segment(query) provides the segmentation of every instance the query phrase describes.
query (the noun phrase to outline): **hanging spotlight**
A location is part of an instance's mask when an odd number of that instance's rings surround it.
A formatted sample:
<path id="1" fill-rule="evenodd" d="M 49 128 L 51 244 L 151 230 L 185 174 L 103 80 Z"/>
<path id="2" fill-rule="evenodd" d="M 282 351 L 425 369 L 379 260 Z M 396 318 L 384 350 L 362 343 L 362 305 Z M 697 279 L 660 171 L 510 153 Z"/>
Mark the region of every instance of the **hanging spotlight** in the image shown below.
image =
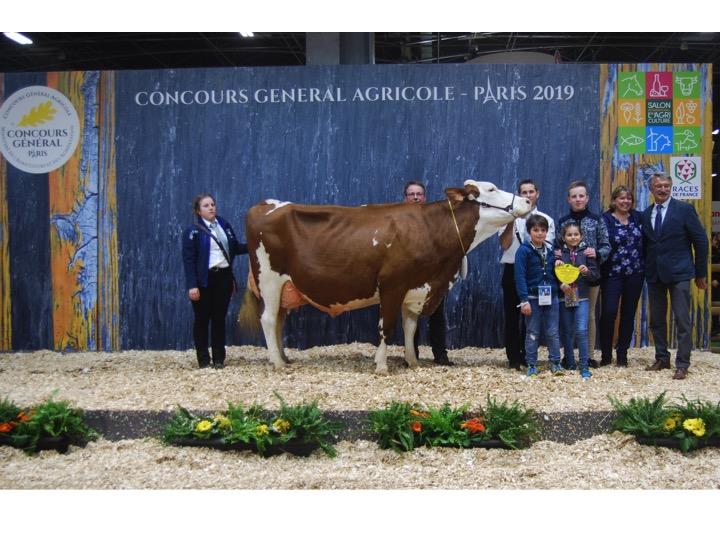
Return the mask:
<path id="1" fill-rule="evenodd" d="M 14 32 L 4 32 L 4 35 L 8 38 L 22 45 L 28 45 L 34 43 L 31 39 L 24 35 L 20 33 Z"/>

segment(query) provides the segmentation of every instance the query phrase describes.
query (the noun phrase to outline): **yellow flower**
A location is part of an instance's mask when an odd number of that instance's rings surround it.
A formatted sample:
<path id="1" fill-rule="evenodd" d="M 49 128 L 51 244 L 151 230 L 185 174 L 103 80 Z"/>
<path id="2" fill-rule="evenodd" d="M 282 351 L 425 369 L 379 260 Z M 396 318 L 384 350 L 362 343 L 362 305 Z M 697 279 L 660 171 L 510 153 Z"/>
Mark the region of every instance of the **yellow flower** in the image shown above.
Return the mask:
<path id="1" fill-rule="evenodd" d="M 207 420 L 202 420 L 197 423 L 197 424 L 195 428 L 195 431 L 200 432 L 200 433 L 210 431 L 212 428 L 213 424 L 211 421 Z"/>
<path id="2" fill-rule="evenodd" d="M 290 426 L 290 422 L 284 419 L 278 419 L 273 422 L 273 428 L 277 431 L 281 433 L 285 433 L 289 430 Z"/>
<path id="3" fill-rule="evenodd" d="M 677 421 L 671 416 L 666 419 L 663 426 L 664 431 L 670 432 L 674 430 L 675 429 L 677 425 Z"/>
<path id="4" fill-rule="evenodd" d="M 256 434 L 259 436 L 263 436 L 268 434 L 269 433 L 269 429 L 267 425 L 265 424 L 261 424 L 256 427 Z"/>
<path id="5" fill-rule="evenodd" d="M 232 425 L 230 419 L 223 415 L 217 414 L 213 419 L 217 424 L 220 429 L 230 429 Z"/>
<path id="6" fill-rule="evenodd" d="M 688 419 L 683 422 L 683 428 L 692 433 L 698 437 L 702 437 L 705 433 L 706 430 L 704 421 L 700 418 L 695 418 L 693 419 Z"/>

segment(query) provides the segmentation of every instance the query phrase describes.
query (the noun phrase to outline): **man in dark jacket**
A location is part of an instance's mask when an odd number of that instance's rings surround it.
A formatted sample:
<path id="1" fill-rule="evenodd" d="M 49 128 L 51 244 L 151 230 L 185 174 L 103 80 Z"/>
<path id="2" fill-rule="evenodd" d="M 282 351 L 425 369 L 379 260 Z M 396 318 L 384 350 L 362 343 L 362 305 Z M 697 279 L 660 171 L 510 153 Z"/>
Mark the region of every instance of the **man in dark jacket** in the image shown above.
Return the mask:
<path id="1" fill-rule="evenodd" d="M 650 307 L 650 326 L 655 346 L 655 363 L 645 369 L 653 371 L 670 368 L 670 354 L 667 348 L 667 297 L 669 292 L 671 306 L 677 329 L 678 348 L 675 365 L 676 369 L 673 379 L 684 379 L 687 375 L 692 347 L 690 305 L 690 280 L 694 278 L 697 288 L 703 290 L 707 288 L 708 238 L 694 207 L 671 197 L 672 179 L 663 174 L 655 172 L 650 179 L 650 188 L 656 202 L 643 212 L 643 233 L 645 241 L 645 265 Z"/>
<path id="2" fill-rule="evenodd" d="M 446 347 L 446 323 L 444 309 L 444 298 L 434 312 L 429 317 L 429 339 L 433 354 L 435 364 L 439 365 L 450 366 L 454 365 L 448 358 Z M 422 204 L 426 203 L 425 186 L 420 181 L 410 181 L 405 185 L 404 194 L 404 202 L 412 204 Z M 419 340 L 419 329 L 417 329 L 414 338 L 416 357 L 419 358 L 418 348 Z"/>

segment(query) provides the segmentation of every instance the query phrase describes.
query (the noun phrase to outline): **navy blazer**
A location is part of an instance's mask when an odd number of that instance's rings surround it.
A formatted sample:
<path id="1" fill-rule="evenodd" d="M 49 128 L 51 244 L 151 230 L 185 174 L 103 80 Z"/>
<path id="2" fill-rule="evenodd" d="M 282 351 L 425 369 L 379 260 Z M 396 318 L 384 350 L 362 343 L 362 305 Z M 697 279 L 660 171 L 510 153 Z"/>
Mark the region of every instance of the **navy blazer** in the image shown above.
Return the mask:
<path id="1" fill-rule="evenodd" d="M 643 213 L 643 229 L 646 278 L 649 283 L 660 282 L 668 284 L 699 278 L 707 277 L 707 268 L 709 244 L 706 232 L 700 221 L 695 208 L 689 204 L 670 197 L 664 216 L 659 238 L 655 234 L 651 217 L 654 205 L 650 205 Z M 692 248 L 694 248 L 694 261 Z"/>
<path id="2" fill-rule="evenodd" d="M 182 252 L 187 290 L 195 288 L 208 286 L 208 268 L 210 253 L 210 242 L 215 242 L 199 217 L 194 224 L 183 232 L 182 239 Z M 220 216 L 216 216 L 217 221 L 223 229 L 227 237 L 229 250 L 230 264 L 231 269 L 235 255 L 248 254 L 247 245 L 238 241 L 231 225 Z"/>

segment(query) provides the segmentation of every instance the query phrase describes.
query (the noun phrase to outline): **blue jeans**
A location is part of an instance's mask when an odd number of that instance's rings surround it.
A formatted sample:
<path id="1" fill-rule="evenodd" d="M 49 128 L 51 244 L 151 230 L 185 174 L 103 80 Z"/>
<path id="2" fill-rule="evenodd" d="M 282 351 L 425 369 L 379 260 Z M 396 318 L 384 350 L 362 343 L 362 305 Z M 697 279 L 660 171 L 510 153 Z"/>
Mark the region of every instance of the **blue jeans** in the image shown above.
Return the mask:
<path id="1" fill-rule="evenodd" d="M 564 302 L 561 303 L 560 314 L 563 329 L 562 336 L 562 345 L 568 369 L 575 369 L 576 365 L 573 343 L 576 341 L 578 349 L 580 369 L 587 369 L 589 357 L 588 325 L 589 317 L 589 300 L 585 299 L 580 301 L 577 306 L 571 307 L 566 307 Z"/>
<path id="2" fill-rule="evenodd" d="M 537 363 L 538 351 L 541 334 L 544 335 L 548 350 L 549 356 L 549 360 L 551 364 L 559 364 L 560 360 L 559 321 L 559 305 L 557 298 L 553 298 L 550 306 L 539 306 L 537 299 L 529 299 L 530 305 L 532 310 L 531 315 L 525 317 L 526 326 L 525 345 L 527 366 L 531 367 L 535 367 Z"/>

